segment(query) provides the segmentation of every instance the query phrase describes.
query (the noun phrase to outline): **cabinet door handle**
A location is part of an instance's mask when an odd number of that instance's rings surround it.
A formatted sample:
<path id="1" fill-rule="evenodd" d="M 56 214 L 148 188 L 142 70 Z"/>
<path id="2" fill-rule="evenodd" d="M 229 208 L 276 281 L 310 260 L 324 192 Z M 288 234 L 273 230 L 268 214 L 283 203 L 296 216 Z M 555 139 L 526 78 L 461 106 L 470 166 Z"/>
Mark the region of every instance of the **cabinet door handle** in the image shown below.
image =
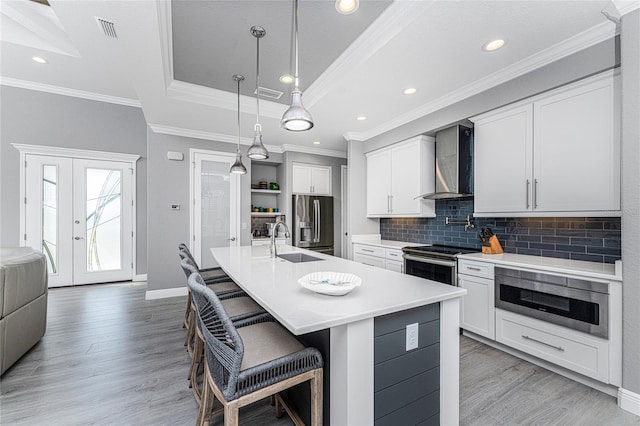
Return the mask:
<path id="1" fill-rule="evenodd" d="M 528 178 L 526 181 L 526 209 L 529 209 L 530 207 L 529 199 L 530 181 Z"/>
<path id="2" fill-rule="evenodd" d="M 480 269 L 482 268 L 474 267 L 467 266 L 468 271 L 469 270 L 478 271 L 478 272 L 482 270 Z"/>
<path id="3" fill-rule="evenodd" d="M 537 209 L 538 207 L 538 194 L 537 196 L 538 188 L 538 180 L 534 178 L 533 198 L 533 201 L 534 209 Z"/>
<path id="4" fill-rule="evenodd" d="M 373 253 L 375 251 L 373 250 L 365 249 L 361 249 L 361 251 L 365 252 L 369 252 Z"/>
<path id="5" fill-rule="evenodd" d="M 546 346 L 557 350 L 563 352 L 565 351 L 562 347 L 549 344 L 536 339 L 530 337 L 525 335 L 522 335 L 521 337 L 526 340 L 532 341 Z"/>
<path id="6" fill-rule="evenodd" d="M 391 195 L 389 196 L 390 202 L 390 207 L 389 212 L 392 213 L 393 211 L 393 195 Z"/>
<path id="7" fill-rule="evenodd" d="M 390 214 L 391 210 L 390 197 L 392 196 L 388 195 L 387 198 L 387 210 Z"/>

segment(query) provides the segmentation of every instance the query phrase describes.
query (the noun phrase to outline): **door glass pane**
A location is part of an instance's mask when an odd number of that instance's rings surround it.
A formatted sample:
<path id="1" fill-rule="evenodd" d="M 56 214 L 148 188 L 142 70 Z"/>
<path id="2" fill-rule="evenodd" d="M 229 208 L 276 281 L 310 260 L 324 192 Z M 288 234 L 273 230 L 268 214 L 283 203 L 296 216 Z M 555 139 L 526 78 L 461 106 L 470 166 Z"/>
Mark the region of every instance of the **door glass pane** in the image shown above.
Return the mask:
<path id="1" fill-rule="evenodd" d="M 121 171 L 117 170 L 86 168 L 86 249 L 87 271 L 101 271 L 122 269 L 121 260 L 122 255 L 121 244 Z"/>
<path id="2" fill-rule="evenodd" d="M 43 165 L 42 200 L 42 250 L 47 258 L 47 267 L 49 274 L 57 274 L 58 247 L 57 244 L 57 222 L 58 210 L 57 205 L 58 201 L 57 182 L 57 166 L 53 165 Z"/>
<path id="3" fill-rule="evenodd" d="M 201 257 L 201 268 L 218 266 L 209 250 L 213 247 L 228 246 L 230 233 L 230 176 L 228 163 L 203 160 L 201 170 Z"/>

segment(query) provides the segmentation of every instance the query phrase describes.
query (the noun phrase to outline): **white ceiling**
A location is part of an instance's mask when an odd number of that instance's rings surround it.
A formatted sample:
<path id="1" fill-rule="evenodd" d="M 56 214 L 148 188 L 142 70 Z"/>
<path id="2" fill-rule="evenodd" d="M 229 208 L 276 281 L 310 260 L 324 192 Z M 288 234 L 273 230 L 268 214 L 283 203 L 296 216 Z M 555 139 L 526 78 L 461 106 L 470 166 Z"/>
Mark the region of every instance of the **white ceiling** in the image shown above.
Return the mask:
<path id="1" fill-rule="evenodd" d="M 278 122 L 287 105 L 261 100 L 261 119 L 265 143 L 270 149 L 279 150 L 283 144 L 301 150 L 321 148 L 321 153 L 336 154 L 346 151 L 345 135 L 362 141 L 615 35 L 615 25 L 602 15 L 602 8 L 615 12 L 610 1 L 481 1 L 419 1 L 397 0 L 392 3 L 361 0 L 360 19 L 331 12 L 333 0 L 300 0 L 300 47 L 302 100 L 314 117 L 315 127 L 309 132 L 293 133 L 282 130 Z M 146 120 L 155 131 L 233 142 L 236 138 L 236 87 L 230 76 L 235 72 L 247 75 L 246 87 L 255 85 L 255 39 L 248 33 L 251 24 L 264 25 L 268 34 L 262 41 L 262 86 L 286 91 L 276 78 L 290 64 L 282 63 L 289 53 L 289 27 L 283 29 L 282 18 L 290 26 L 290 0 L 264 0 L 260 2 L 236 1 L 181 1 L 172 7 L 170 1 L 102 1 L 50 0 L 51 8 L 24 0 L 1 1 L 1 83 L 143 107 Z M 255 120 L 255 98 L 242 96 L 242 143 L 249 143 Z M 95 16 L 114 21 L 118 39 L 105 37 L 96 23 Z M 488 54 L 480 49 L 485 42 L 498 37 L 506 39 L 505 48 Z M 417 87 L 417 93 L 409 97 L 401 93 L 406 87 Z M 35 55 L 47 58 L 48 64 L 40 65 L 30 59 Z M 356 115 L 367 115 L 367 121 L 355 121 Z M 172 24 L 172 8 L 177 17 Z"/>

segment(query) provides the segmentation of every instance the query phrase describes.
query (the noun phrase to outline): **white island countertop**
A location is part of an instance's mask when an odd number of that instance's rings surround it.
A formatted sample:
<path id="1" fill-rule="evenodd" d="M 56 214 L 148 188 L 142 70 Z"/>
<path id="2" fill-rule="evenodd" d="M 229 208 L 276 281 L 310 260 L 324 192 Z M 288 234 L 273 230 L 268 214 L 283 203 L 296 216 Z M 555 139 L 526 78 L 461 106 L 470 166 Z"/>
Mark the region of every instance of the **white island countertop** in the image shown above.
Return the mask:
<path id="1" fill-rule="evenodd" d="M 271 259 L 265 246 L 246 246 L 215 248 L 211 249 L 213 256 L 225 272 L 246 292 L 290 331 L 298 335 L 325 329 L 379 316 L 460 297 L 466 294 L 466 289 L 451 286 L 311 251 L 285 245 L 278 248 L 278 254 L 301 252 L 322 259 L 318 261 L 294 263 L 279 258 Z M 363 283 L 344 296 L 330 296 L 316 293 L 301 287 L 297 280 L 309 272 L 345 272 L 358 275 Z"/>

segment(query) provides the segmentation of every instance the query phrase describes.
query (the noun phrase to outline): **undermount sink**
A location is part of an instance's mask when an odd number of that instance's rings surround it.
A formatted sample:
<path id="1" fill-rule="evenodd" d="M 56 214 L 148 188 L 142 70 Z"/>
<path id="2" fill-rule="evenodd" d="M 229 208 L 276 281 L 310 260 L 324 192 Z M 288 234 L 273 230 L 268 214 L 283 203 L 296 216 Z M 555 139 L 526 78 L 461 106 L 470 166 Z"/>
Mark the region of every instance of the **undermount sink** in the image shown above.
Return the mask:
<path id="1" fill-rule="evenodd" d="M 320 258 L 319 258 L 303 253 L 299 253 L 286 253 L 277 255 L 278 258 L 281 258 L 290 262 L 295 263 L 318 261 L 325 260 Z"/>

